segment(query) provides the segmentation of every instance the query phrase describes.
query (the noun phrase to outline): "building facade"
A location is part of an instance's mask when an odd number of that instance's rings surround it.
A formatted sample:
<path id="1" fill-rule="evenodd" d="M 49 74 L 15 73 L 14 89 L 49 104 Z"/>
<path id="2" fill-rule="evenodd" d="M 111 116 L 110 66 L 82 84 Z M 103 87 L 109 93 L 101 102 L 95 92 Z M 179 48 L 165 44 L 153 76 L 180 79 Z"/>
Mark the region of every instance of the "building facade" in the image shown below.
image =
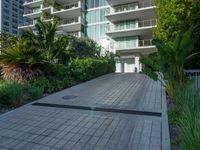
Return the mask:
<path id="1" fill-rule="evenodd" d="M 88 37 L 94 40 L 106 49 L 112 52 L 120 54 L 120 58 L 116 58 L 116 72 L 140 72 L 142 67 L 139 61 L 142 55 L 147 55 L 151 53 L 156 51 L 155 45 L 152 45 L 152 30 L 156 25 L 156 8 L 152 0 L 26 0 L 24 4 L 26 8 L 24 15 L 24 17 L 28 17 L 32 20 L 18 27 L 19 29 L 28 30 L 33 27 L 39 17 L 46 21 L 52 20 L 52 17 L 58 17 L 61 23 L 59 27 L 59 34 L 69 34 L 81 37 L 84 36 Z"/>
<path id="2" fill-rule="evenodd" d="M 26 18 L 23 17 L 24 9 L 24 5 L 23 7 L 24 0 L 0 0 L 0 31 L 3 32 L 18 36 L 20 34 L 20 30 L 18 30 L 18 26 L 24 22 Z"/>

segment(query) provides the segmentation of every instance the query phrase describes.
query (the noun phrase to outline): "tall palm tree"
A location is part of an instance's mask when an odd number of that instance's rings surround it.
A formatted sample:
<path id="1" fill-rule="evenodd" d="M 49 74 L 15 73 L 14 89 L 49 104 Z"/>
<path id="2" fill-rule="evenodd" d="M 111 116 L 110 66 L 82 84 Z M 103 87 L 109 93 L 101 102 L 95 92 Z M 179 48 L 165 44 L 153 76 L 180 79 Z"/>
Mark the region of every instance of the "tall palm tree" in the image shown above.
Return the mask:
<path id="1" fill-rule="evenodd" d="M 187 60 L 196 55 L 200 53 L 192 53 L 191 50 L 192 50 L 196 40 L 192 38 L 192 32 L 194 31 L 194 27 L 191 27 L 190 29 L 183 34 L 179 33 L 174 41 L 175 42 L 170 42 L 166 43 L 159 39 L 154 39 L 153 42 L 156 46 L 158 50 L 157 55 L 157 59 L 156 61 L 149 58 L 143 59 L 141 62 L 147 66 L 149 66 L 148 67 L 144 69 L 144 74 L 145 73 L 154 79 L 159 79 L 157 71 L 161 71 L 163 73 L 164 77 L 165 84 L 169 95 L 173 98 L 173 83 L 176 82 L 178 83 L 179 87 L 183 87 L 185 79 L 184 72 L 184 64 L 185 64 Z"/>
<path id="2" fill-rule="evenodd" d="M 16 42 L 16 44 L 11 47 L 10 47 L 3 49 L 2 53 L 0 56 L 0 65 L 2 68 L 2 70 L 3 78 L 7 80 L 14 80 L 18 82 L 25 82 L 35 77 L 43 74 L 43 72 L 41 68 L 41 65 L 45 63 L 42 52 L 35 47 L 31 45 L 27 44 L 27 42 L 20 39 L 20 40 Z"/>
<path id="3" fill-rule="evenodd" d="M 23 38 L 27 40 L 30 44 L 37 46 L 40 50 L 44 51 L 46 58 L 46 60 L 52 63 L 55 59 L 59 59 L 63 53 L 65 53 L 66 48 L 68 44 L 68 37 L 66 36 L 57 36 L 56 34 L 56 30 L 57 32 L 59 22 L 56 20 L 55 20 L 52 22 L 44 22 L 40 20 L 39 19 L 35 26 L 36 29 L 33 32 L 33 30 L 25 32 L 22 37 Z"/>

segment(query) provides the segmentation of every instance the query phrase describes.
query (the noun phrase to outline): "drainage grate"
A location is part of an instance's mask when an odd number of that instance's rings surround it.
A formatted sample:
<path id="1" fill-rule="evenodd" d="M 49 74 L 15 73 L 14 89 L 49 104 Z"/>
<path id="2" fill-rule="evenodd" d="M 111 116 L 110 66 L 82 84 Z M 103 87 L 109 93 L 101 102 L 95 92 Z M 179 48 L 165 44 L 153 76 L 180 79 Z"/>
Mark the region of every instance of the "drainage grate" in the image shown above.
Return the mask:
<path id="1" fill-rule="evenodd" d="M 65 100 L 70 100 L 76 98 L 78 96 L 72 95 L 67 95 L 61 98 Z"/>
<path id="2" fill-rule="evenodd" d="M 131 114 L 140 115 L 155 116 L 161 117 L 162 115 L 161 113 L 157 112 L 142 111 L 134 110 L 129 110 L 119 109 L 109 108 L 93 107 L 83 106 L 69 105 L 55 104 L 41 103 L 35 102 L 37 103 L 33 103 L 32 105 L 39 106 L 50 107 L 63 108 L 78 109 L 85 110 L 96 111 L 109 112 L 118 113 Z"/>

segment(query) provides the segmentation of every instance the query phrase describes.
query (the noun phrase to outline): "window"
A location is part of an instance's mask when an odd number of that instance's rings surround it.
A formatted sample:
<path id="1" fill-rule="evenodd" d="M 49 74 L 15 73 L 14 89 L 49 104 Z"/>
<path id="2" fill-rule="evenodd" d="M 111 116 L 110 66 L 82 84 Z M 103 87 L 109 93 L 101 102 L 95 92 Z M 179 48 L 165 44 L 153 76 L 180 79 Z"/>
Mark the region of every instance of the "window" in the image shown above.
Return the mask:
<path id="1" fill-rule="evenodd" d="M 86 3 L 86 4 L 89 10 L 91 8 L 99 7 L 107 5 L 107 4 L 106 0 L 87 0 Z"/>
<path id="2" fill-rule="evenodd" d="M 12 33 L 16 35 L 17 34 L 17 30 L 12 30 Z"/>
<path id="3" fill-rule="evenodd" d="M 106 9 L 96 9 L 98 10 L 93 10 L 88 12 L 86 15 L 86 19 L 89 24 L 91 23 L 95 23 L 99 22 L 106 21 L 105 13 Z"/>
<path id="4" fill-rule="evenodd" d="M 131 64 L 135 64 L 135 58 L 116 58 L 115 61 L 117 63 L 124 63 Z"/>
<path id="5" fill-rule="evenodd" d="M 9 29 L 8 28 L 4 28 L 3 31 L 5 32 L 9 32 Z"/>
<path id="6" fill-rule="evenodd" d="M 11 9 L 15 12 L 18 12 L 18 9 L 14 7 Z"/>
<path id="7" fill-rule="evenodd" d="M 9 20 L 9 16 L 5 15 L 2 17 L 6 20 Z"/>
<path id="8" fill-rule="evenodd" d="M 127 48 L 133 48 L 137 46 L 136 43 L 137 39 L 136 41 L 137 38 L 135 36 L 131 36 L 129 37 L 123 37 L 117 38 L 115 39 L 116 43 L 116 47 L 120 49 Z"/>
<path id="9" fill-rule="evenodd" d="M 9 22 L 5 21 L 4 20 L 4 25 L 9 26 Z"/>

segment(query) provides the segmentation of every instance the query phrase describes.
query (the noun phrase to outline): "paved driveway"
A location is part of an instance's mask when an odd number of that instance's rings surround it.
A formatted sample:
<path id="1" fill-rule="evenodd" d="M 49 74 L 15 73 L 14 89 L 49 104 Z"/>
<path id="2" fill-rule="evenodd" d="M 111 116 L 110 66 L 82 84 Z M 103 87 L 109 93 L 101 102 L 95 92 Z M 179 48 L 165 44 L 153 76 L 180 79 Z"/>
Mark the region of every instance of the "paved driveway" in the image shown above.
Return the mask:
<path id="1" fill-rule="evenodd" d="M 66 150 L 71 149 L 75 150 L 80 149 L 91 150 L 89 149 L 120 150 L 152 150 L 169 149 L 169 141 L 167 120 L 166 113 L 166 102 L 164 90 L 158 82 L 154 82 L 145 75 L 137 74 L 109 74 L 62 91 L 49 96 L 0 116 L 0 149 L 5 149 L 34 150 L 39 149 L 43 150 L 52 149 L 61 149 Z"/>

